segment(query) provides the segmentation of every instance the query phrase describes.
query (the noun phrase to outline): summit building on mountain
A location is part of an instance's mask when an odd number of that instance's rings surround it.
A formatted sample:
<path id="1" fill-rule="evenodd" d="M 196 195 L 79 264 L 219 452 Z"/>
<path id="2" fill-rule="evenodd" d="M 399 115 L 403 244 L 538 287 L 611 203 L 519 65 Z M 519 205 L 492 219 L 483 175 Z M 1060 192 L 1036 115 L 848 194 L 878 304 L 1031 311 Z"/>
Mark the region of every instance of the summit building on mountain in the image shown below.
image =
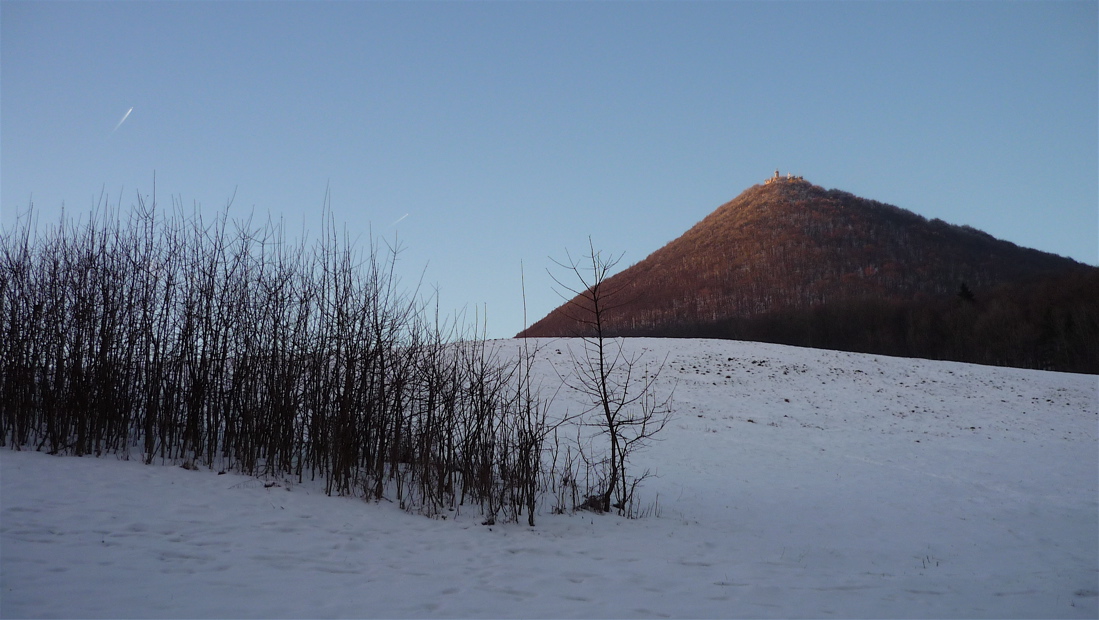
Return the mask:
<path id="1" fill-rule="evenodd" d="M 780 175 L 780 171 L 776 169 L 773 177 L 768 178 L 764 181 L 764 185 L 768 185 L 775 182 L 780 182 L 784 180 L 790 182 L 804 182 L 804 178 L 800 176 L 795 176 L 788 172 L 785 180 Z"/>

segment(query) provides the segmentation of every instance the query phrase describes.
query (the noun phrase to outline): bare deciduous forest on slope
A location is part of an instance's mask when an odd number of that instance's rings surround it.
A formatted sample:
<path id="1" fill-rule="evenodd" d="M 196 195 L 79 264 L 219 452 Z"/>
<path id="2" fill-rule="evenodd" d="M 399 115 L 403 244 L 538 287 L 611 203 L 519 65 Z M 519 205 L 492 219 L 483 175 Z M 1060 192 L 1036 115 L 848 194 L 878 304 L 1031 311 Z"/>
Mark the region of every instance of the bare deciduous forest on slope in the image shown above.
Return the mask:
<path id="1" fill-rule="evenodd" d="M 797 178 L 753 186 L 650 256 L 608 279 L 608 285 L 620 291 L 620 301 L 607 320 L 609 332 L 624 336 L 731 338 L 853 351 L 1077 372 L 1099 373 L 1099 354 L 1091 344 L 1099 340 L 1099 269 L 1063 257 L 1017 246 L 970 227 L 929 220 L 910 211 L 836 190 L 827 190 Z M 585 332 L 558 308 L 523 332 L 520 336 L 575 336 Z"/>

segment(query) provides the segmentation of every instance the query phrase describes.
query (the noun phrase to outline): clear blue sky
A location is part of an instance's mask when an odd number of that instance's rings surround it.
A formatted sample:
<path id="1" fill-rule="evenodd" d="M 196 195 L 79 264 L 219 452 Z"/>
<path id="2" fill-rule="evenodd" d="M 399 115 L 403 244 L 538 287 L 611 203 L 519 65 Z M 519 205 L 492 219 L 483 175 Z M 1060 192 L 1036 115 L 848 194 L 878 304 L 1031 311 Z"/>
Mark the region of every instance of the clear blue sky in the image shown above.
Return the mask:
<path id="1" fill-rule="evenodd" d="M 11 2 L 0 3 L 0 224 L 8 228 L 32 200 L 44 221 L 53 221 L 63 204 L 73 216 L 90 211 L 102 191 L 125 207 L 151 192 L 154 169 L 159 203 L 174 197 L 216 213 L 235 192 L 234 215 L 269 214 L 316 232 L 326 186 L 335 217 L 354 234 L 398 237 L 405 247 L 400 270 L 410 287 L 426 267 L 425 281 L 440 288 L 442 310 L 486 311 L 489 337 L 508 337 L 523 328 L 519 262 L 524 262 L 531 323 L 560 303 L 544 270 L 567 249 L 583 249 L 590 234 L 598 247 L 624 255 L 623 267 L 643 258 L 779 167 L 827 188 L 838 188 L 1091 264 L 1099 263 L 1099 12 L 1097 2 L 753 2 L 449 3 Z"/>

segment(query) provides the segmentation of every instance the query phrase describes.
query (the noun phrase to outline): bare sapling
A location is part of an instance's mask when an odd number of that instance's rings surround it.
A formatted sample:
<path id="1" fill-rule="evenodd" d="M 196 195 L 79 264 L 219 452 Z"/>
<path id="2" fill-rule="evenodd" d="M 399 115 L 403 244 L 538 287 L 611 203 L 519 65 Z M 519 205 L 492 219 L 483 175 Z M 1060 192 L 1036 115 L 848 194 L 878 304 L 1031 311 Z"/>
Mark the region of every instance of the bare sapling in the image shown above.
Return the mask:
<path id="1" fill-rule="evenodd" d="M 568 253 L 565 261 L 553 261 L 566 273 L 569 283 L 550 273 L 560 289 L 558 293 L 566 299 L 565 314 L 576 326 L 582 350 L 578 352 L 569 347 L 572 373 L 562 377 L 565 386 L 584 397 L 591 407 L 583 412 L 582 424 L 595 428 L 599 436 L 607 438 L 601 458 L 581 449 L 586 464 L 604 470 L 596 478 L 597 483 L 582 506 L 605 512 L 615 509 L 621 515 L 631 516 L 637 485 L 648 473 L 632 478 L 626 473 L 633 453 L 651 442 L 671 418 L 674 387 L 663 393 L 656 387 L 666 360 L 654 365 L 643 361 L 643 353 L 627 352 L 623 339 L 610 337 L 608 330 L 609 319 L 614 311 L 627 303 L 628 283 L 616 283 L 608 277 L 622 257 L 608 257 L 597 251 L 589 238 L 589 251 L 576 260 Z"/>

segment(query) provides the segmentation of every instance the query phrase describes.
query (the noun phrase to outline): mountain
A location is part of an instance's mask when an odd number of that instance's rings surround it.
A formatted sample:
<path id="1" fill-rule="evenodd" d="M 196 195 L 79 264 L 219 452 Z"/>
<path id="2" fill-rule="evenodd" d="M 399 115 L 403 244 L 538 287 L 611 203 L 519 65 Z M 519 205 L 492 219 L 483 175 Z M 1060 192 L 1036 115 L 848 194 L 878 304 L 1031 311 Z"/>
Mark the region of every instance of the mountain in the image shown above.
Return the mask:
<path id="1" fill-rule="evenodd" d="M 608 279 L 606 287 L 618 296 L 604 322 L 608 334 L 627 336 L 678 336 L 732 338 L 884 354 L 1099 372 L 1095 351 L 1085 351 L 1086 365 L 1054 359 L 1069 354 L 1048 350 L 1061 340 L 1070 349 L 1083 337 L 1099 336 L 1099 270 L 1067 258 L 1015 245 L 968 226 L 958 226 L 836 189 L 827 190 L 798 177 L 775 177 L 751 187 L 650 256 Z M 584 335 L 584 330 L 563 311 L 567 303 L 520 333 L 520 337 Z M 980 328 L 986 340 L 1012 341 L 1015 351 L 976 354 L 969 342 Z M 1033 307 L 1034 296 L 1050 294 L 1050 280 L 1063 283 L 1052 291 L 1065 298 L 1059 305 Z M 1019 330 L 1045 332 L 1023 343 L 1011 333 Z M 1003 305 L 1025 304 L 1004 315 Z"/>

